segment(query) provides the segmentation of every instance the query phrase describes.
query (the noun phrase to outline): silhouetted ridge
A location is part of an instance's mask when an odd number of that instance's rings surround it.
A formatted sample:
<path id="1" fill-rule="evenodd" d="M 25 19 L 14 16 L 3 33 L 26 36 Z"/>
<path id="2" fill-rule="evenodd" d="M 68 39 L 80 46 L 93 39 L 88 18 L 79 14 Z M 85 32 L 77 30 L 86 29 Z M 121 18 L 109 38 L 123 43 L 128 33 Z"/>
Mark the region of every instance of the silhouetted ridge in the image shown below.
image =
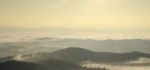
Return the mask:
<path id="1" fill-rule="evenodd" d="M 43 53 L 33 54 L 33 56 L 31 55 L 22 56 L 22 58 L 30 58 L 27 60 L 31 61 L 35 61 L 35 62 L 47 60 L 51 59 L 55 59 L 63 61 L 71 62 L 74 63 L 79 64 L 83 62 L 89 61 L 94 62 L 102 62 L 106 63 L 109 62 L 107 63 L 118 62 L 124 62 L 129 61 L 136 60 L 142 57 L 150 59 L 148 58 L 150 58 L 150 54 L 147 54 L 139 52 L 135 52 L 121 53 L 104 52 L 94 52 L 87 49 L 74 47 L 70 47 L 72 48 L 67 48 L 55 51 L 56 52 L 48 53 Z"/>
<path id="2" fill-rule="evenodd" d="M 80 48 L 70 47 L 72 48 L 68 48 L 56 51 L 50 54 L 50 55 L 52 58 L 61 60 L 65 61 L 76 62 L 74 63 L 78 62 L 77 63 L 88 59 L 92 56 L 96 54 L 95 53 L 91 51 L 86 49 Z"/>
<path id="3" fill-rule="evenodd" d="M 101 62 L 123 62 L 133 60 L 135 60 L 141 57 L 143 57 L 150 58 L 150 54 L 140 53 L 142 52 L 135 52 L 123 53 L 119 53 L 103 52 L 93 52 L 89 50 L 81 48 L 71 47 L 72 48 L 67 48 L 60 50 L 54 52 L 50 54 L 50 57 L 56 59 L 67 61 L 73 62 L 76 63 L 80 63 L 86 61 Z"/>
<path id="4" fill-rule="evenodd" d="M 88 52 L 92 53 L 93 53 L 93 52 L 87 49 L 76 47 L 71 47 L 63 49 L 53 52 L 55 53 L 58 52 L 63 52 L 76 53 L 90 53 Z"/>
<path id="5" fill-rule="evenodd" d="M 92 68 L 94 69 L 89 68 L 85 68 L 78 65 L 70 62 L 62 61 L 54 59 L 48 59 L 50 60 L 41 61 L 40 64 L 36 64 L 27 62 L 17 61 L 8 61 L 0 63 L 0 70 L 105 70 L 107 69 L 101 68 Z"/>
<path id="6" fill-rule="evenodd" d="M 25 62 L 17 61 L 8 61 L 0 63 L 0 70 L 40 70 L 41 69 L 39 65 L 32 63 Z"/>

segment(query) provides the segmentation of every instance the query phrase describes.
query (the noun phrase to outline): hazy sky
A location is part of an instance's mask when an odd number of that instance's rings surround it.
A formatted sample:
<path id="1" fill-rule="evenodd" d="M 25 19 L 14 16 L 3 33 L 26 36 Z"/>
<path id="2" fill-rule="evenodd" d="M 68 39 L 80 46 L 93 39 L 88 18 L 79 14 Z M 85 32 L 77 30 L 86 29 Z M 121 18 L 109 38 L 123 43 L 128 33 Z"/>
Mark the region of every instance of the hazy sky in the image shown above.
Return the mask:
<path id="1" fill-rule="evenodd" d="M 6 27 L 10 28 L 14 27 L 25 28 L 63 28 L 82 29 L 94 30 L 107 31 L 150 31 L 150 0 L 0 0 L 0 27 Z"/>

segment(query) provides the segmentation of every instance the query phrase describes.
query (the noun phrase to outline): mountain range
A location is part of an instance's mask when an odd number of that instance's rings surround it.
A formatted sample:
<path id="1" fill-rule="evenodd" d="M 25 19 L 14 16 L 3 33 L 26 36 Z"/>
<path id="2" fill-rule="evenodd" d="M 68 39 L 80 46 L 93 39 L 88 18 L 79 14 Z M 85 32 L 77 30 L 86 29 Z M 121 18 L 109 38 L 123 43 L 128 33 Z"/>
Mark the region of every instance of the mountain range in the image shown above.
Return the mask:
<path id="1" fill-rule="evenodd" d="M 7 60 L 5 61 L 13 59 L 15 60 L 19 60 L 33 62 L 37 62 L 50 59 L 56 59 L 58 60 L 67 61 L 79 64 L 85 62 L 89 61 L 92 62 L 107 63 L 114 63 L 125 62 L 132 61 L 136 60 L 140 58 L 148 58 L 148 59 L 150 58 L 150 54 L 139 52 L 135 52 L 121 53 L 105 52 L 97 52 L 89 50 L 84 48 L 70 47 L 71 48 L 66 48 L 52 52 L 44 52 L 46 53 L 42 52 L 26 55 L 11 56 L 3 59 L 1 60 Z"/>
<path id="2" fill-rule="evenodd" d="M 133 65 L 133 63 L 134 63 L 139 62 L 139 66 L 141 64 L 145 65 L 150 65 L 150 63 L 148 63 L 150 59 L 150 54 L 143 53 L 139 52 L 135 52 L 121 53 L 103 52 L 97 52 L 89 50 L 84 48 L 70 47 L 71 48 L 66 48 L 52 52 L 45 52 L 47 53 L 42 52 L 26 55 L 12 56 L 6 57 L 2 59 L 0 59 L 0 70 L 88 70 L 107 70 L 104 68 L 88 68 L 82 67 L 82 64 L 85 64 L 90 62 L 94 63 L 123 63 L 127 64 L 127 62 L 132 64 L 129 65 Z M 144 62 L 148 62 L 145 64 L 144 63 Z M 136 61 L 139 60 L 141 61 Z M 143 63 L 140 63 L 141 62 Z"/>
<path id="3" fill-rule="evenodd" d="M 73 47 L 77 47 L 89 49 L 93 51 L 102 52 L 115 52 L 119 53 L 128 52 L 137 51 L 139 52 L 150 53 L 150 47 L 149 49 L 150 44 L 150 40 L 148 39 L 130 39 L 116 40 L 112 40 L 110 39 L 106 40 L 102 40 L 86 39 L 58 39 L 46 37 L 41 37 L 39 38 L 34 38 L 26 41 L 12 42 L 4 42 L 0 43 L 0 58 L 5 58 L 3 57 L 18 55 L 18 53 L 21 54 L 30 54 L 40 52 L 53 52 L 57 50 L 63 49 L 64 48 Z"/>
<path id="4" fill-rule="evenodd" d="M 106 63 L 109 62 L 107 63 L 116 62 L 123 62 L 135 60 L 142 57 L 149 58 L 150 58 L 150 54 L 143 53 L 139 52 L 135 52 L 121 53 L 104 52 L 97 52 L 91 51 L 87 49 L 72 47 L 71 48 L 67 48 L 53 52 L 46 57 L 48 57 L 61 60 L 68 61 L 72 62 L 79 63 L 87 61 L 96 62 Z"/>

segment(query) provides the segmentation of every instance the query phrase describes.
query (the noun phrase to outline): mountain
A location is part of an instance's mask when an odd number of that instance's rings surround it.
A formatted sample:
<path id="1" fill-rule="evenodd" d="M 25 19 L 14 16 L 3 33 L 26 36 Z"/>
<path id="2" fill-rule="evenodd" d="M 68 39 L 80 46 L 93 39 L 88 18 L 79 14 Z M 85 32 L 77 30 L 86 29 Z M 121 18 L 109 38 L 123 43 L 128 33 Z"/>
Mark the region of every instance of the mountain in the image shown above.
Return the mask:
<path id="1" fill-rule="evenodd" d="M 72 47 L 76 46 L 74 47 L 80 47 L 93 50 L 94 51 L 98 51 L 98 52 L 102 51 L 109 52 L 119 52 L 117 53 L 126 52 L 139 51 L 141 52 L 150 53 L 150 47 L 149 49 L 150 41 L 149 39 L 130 39 L 114 40 L 109 39 L 107 40 L 102 40 L 86 39 L 59 39 L 61 40 L 49 41 L 48 45 L 49 44 L 51 46 L 55 47 L 56 45 L 56 47 L 60 46 L 60 48 Z"/>
<path id="2" fill-rule="evenodd" d="M 0 64 L 0 70 L 84 70 L 86 69 L 78 65 L 68 62 L 58 60 L 50 59 L 49 60 L 41 61 L 41 63 L 39 64 L 32 63 L 19 61 L 12 61 L 14 60 L 10 61 L 2 62 Z"/>
<path id="3" fill-rule="evenodd" d="M 94 57 L 91 57 L 95 55 L 95 53 L 89 50 L 84 49 L 80 48 L 71 47 L 71 48 L 62 49 L 51 53 L 50 55 L 49 53 L 49 57 L 54 58 L 52 59 L 57 59 L 66 61 L 77 62 L 81 62 L 85 60 L 91 59 Z"/>
<path id="4" fill-rule="evenodd" d="M 142 52 L 135 52 L 123 53 L 119 53 L 103 52 L 94 52 L 86 49 L 73 47 L 72 48 L 68 48 L 56 51 L 50 54 L 49 55 L 48 57 L 61 60 L 68 61 L 76 63 L 81 63 L 86 61 L 99 62 L 110 62 L 108 63 L 113 62 L 124 62 L 128 61 L 135 60 L 142 57 L 150 58 L 150 54 L 140 53 Z"/>
<path id="5" fill-rule="evenodd" d="M 47 60 L 39 61 L 40 64 L 44 66 L 44 68 L 47 68 L 49 70 L 84 70 L 87 68 L 84 68 L 78 65 L 67 61 L 63 61 L 54 59 L 49 59 Z"/>
<path id="6" fill-rule="evenodd" d="M 27 62 L 17 61 L 12 60 L 12 61 L 1 62 L 0 65 L 0 70 L 106 70 L 106 68 L 88 68 L 82 67 L 76 64 L 70 62 L 62 61 L 54 59 L 50 59 L 48 60 L 40 61 L 40 63 L 39 64 L 31 63 Z"/>
<path id="7" fill-rule="evenodd" d="M 95 52 L 84 48 L 70 47 L 71 48 L 66 48 L 59 50 L 49 53 L 48 52 L 46 53 L 36 53 L 28 55 L 22 55 L 11 57 L 7 57 L 7 59 L 2 59 L 0 60 L 8 60 L 8 59 L 11 60 L 11 59 L 16 60 L 26 61 L 33 62 L 37 62 L 42 63 L 40 62 L 38 61 L 43 61 L 51 59 L 55 59 L 64 61 L 69 62 L 75 63 L 78 64 L 86 62 L 94 62 L 109 63 L 116 63 L 123 62 L 134 61 L 140 58 L 146 58 L 150 59 L 150 54 L 148 54 L 140 52 L 136 52 L 120 53 L 104 52 Z"/>
<path id="8" fill-rule="evenodd" d="M 103 51 L 108 52 L 119 52 L 117 53 L 128 52 L 137 51 L 146 53 L 150 53 L 150 39 L 130 39 L 114 40 L 109 39 L 107 40 L 102 40 L 86 39 L 61 39 L 45 37 L 39 37 L 41 38 L 37 37 L 39 38 L 32 38 L 28 40 L 22 41 L 12 42 L 14 41 L 10 42 L 0 42 L 0 58 L 5 58 L 3 57 L 18 55 L 18 53 L 21 54 L 30 54 L 38 52 L 54 52 L 54 51 L 69 47 L 74 47 L 72 46 L 79 47 L 80 47 L 88 49 L 99 52 Z M 29 39 L 27 38 L 22 38 L 25 39 Z"/>
<path id="9" fill-rule="evenodd" d="M 25 62 L 17 61 L 8 61 L 4 62 L 1 62 L 0 65 L 0 70 L 41 70 L 41 67 L 39 65 L 32 63 Z"/>

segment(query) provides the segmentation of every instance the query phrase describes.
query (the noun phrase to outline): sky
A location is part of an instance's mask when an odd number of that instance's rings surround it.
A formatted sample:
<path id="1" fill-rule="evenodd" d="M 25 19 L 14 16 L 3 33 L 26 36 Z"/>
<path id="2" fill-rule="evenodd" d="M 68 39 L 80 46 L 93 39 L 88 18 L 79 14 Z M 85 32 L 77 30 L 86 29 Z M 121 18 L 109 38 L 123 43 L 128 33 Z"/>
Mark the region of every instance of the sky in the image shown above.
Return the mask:
<path id="1" fill-rule="evenodd" d="M 132 31 L 130 32 L 139 31 L 141 32 L 150 31 L 150 0 L 0 0 L 0 24 L 0 28 L 55 28 L 53 29 L 62 28 L 74 29 L 81 30 L 79 29 L 102 31 Z"/>

